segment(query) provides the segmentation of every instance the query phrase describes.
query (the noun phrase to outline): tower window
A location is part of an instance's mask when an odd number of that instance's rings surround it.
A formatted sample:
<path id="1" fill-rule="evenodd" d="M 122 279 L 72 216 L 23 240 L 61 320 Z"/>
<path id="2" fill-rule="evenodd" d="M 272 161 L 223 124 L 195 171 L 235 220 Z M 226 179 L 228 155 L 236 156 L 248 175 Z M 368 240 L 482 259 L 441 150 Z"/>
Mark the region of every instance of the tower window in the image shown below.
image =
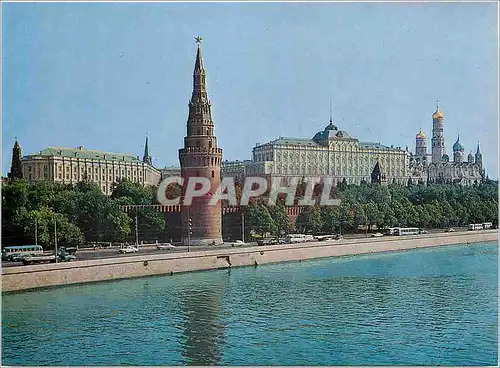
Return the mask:
<path id="1" fill-rule="evenodd" d="M 211 175 L 212 173 L 212 178 L 216 177 L 215 176 L 214 170 L 212 170 Z"/>

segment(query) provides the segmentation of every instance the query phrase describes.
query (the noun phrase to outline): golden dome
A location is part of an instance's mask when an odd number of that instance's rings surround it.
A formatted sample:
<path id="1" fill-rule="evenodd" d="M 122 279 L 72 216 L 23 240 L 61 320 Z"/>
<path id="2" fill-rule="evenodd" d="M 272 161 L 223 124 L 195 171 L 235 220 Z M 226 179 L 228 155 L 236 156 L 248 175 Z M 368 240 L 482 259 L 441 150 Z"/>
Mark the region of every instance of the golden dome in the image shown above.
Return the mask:
<path id="1" fill-rule="evenodd" d="M 433 119 L 443 119 L 444 117 L 443 113 L 439 110 L 439 99 L 436 104 L 436 110 L 433 115 L 432 114 Z"/>
<path id="2" fill-rule="evenodd" d="M 420 130 L 418 134 L 416 136 L 417 139 L 425 139 L 426 137 L 424 133 Z"/>

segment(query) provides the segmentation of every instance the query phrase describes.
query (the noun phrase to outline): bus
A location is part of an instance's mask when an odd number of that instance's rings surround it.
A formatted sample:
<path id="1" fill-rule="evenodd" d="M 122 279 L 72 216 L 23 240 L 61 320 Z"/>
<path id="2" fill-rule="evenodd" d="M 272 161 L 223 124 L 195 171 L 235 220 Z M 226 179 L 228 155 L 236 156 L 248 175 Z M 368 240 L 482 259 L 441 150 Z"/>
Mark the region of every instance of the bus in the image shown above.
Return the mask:
<path id="1" fill-rule="evenodd" d="M 396 230 L 400 228 L 397 227 L 391 227 L 387 229 L 386 229 L 384 233 L 384 235 L 396 235 Z"/>
<path id="2" fill-rule="evenodd" d="M 419 233 L 419 228 L 396 228 L 394 234 L 395 235 L 399 236 L 408 235 L 418 235 Z"/>
<path id="3" fill-rule="evenodd" d="M 482 230 L 484 228 L 482 223 L 480 224 L 469 224 L 468 226 L 468 230 L 471 231 L 478 230 Z"/>
<path id="4" fill-rule="evenodd" d="M 315 240 L 313 236 L 312 235 L 298 234 L 289 234 L 285 239 L 287 243 L 300 243 L 313 241 Z"/>
<path id="5" fill-rule="evenodd" d="M 43 248 L 39 245 L 24 245 L 22 246 L 10 246 L 3 248 L 2 253 L 2 260 L 9 261 L 14 261 L 19 258 L 24 256 L 35 255 L 43 255 Z"/>

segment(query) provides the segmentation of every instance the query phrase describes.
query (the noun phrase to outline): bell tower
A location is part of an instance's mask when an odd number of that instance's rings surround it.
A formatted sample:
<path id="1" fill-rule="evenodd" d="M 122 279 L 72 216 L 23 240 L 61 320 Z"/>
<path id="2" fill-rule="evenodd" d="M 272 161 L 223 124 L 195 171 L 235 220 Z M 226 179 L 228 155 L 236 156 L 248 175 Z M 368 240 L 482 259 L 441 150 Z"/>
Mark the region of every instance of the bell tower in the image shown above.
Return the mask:
<path id="1" fill-rule="evenodd" d="M 194 197 L 190 206 L 183 205 L 181 211 L 183 234 L 183 243 L 193 245 L 222 244 L 222 238 L 221 227 L 222 223 L 221 202 L 219 201 L 214 205 L 209 204 L 211 197 L 219 187 L 221 179 L 220 169 L 222 158 L 222 149 L 217 147 L 217 140 L 214 134 L 214 124 L 211 117 L 211 104 L 207 95 L 206 88 L 205 73 L 201 51 L 201 37 L 196 37 L 197 51 L 193 76 L 193 89 L 191 98 L 189 102 L 189 111 L 187 123 L 187 134 L 184 140 L 184 148 L 179 150 L 179 157 L 181 168 L 181 174 L 184 180 L 182 191 L 182 198 L 185 194 L 186 187 L 190 177 L 204 177 L 210 181 L 210 192 L 203 197 Z"/>
<path id="2" fill-rule="evenodd" d="M 444 128 L 444 124 L 443 123 L 444 117 L 443 113 L 439 109 L 439 101 L 437 101 L 436 110 L 432 116 L 433 120 L 433 131 L 432 129 L 433 136 L 431 141 L 432 143 L 432 163 L 437 163 L 442 161 L 443 156 L 445 153 Z"/>

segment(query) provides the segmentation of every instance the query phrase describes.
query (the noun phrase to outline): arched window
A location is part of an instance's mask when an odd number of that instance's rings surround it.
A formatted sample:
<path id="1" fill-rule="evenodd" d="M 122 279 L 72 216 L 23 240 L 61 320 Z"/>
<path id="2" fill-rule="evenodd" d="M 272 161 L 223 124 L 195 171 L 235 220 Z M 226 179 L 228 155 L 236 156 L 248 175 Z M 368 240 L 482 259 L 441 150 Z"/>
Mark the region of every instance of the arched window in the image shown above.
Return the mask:
<path id="1" fill-rule="evenodd" d="M 209 148 L 212 148 L 212 142 L 210 139 L 209 144 Z"/>
<path id="2" fill-rule="evenodd" d="M 215 176 L 214 170 L 212 170 L 212 178 L 216 177 Z"/>

